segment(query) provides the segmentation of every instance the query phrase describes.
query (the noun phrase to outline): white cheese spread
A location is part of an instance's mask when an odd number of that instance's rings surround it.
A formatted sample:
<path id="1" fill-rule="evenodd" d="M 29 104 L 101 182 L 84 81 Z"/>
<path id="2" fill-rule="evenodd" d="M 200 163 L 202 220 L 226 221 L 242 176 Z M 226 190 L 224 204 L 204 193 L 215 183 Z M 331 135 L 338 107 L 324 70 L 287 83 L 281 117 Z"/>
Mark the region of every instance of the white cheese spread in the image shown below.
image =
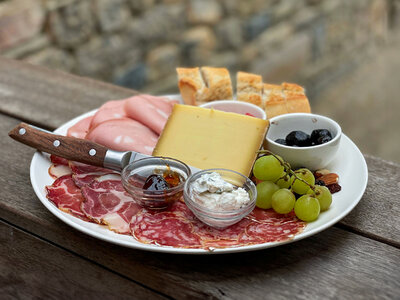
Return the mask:
<path id="1" fill-rule="evenodd" d="M 193 182 L 192 189 L 195 194 L 194 201 L 208 209 L 219 211 L 227 211 L 239 209 L 249 203 L 250 199 L 248 192 L 244 189 L 236 186 L 224 180 L 221 175 L 215 172 L 214 172 L 203 175 Z"/>

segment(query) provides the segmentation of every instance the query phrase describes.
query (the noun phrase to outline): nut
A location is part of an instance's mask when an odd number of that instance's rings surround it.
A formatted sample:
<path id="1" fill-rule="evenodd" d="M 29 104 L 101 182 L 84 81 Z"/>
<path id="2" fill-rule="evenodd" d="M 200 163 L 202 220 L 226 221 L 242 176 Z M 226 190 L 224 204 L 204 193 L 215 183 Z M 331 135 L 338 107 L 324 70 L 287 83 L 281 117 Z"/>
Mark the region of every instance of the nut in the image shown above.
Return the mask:
<path id="1" fill-rule="evenodd" d="M 327 169 L 319 169 L 321 170 L 316 170 L 314 173 L 315 178 L 319 178 L 320 177 L 328 174 L 332 172 L 331 171 Z"/>
<path id="2" fill-rule="evenodd" d="M 339 178 L 338 174 L 334 173 L 328 173 L 318 178 L 318 180 L 320 180 L 324 182 L 327 186 L 329 185 L 338 183 L 339 179 Z"/>

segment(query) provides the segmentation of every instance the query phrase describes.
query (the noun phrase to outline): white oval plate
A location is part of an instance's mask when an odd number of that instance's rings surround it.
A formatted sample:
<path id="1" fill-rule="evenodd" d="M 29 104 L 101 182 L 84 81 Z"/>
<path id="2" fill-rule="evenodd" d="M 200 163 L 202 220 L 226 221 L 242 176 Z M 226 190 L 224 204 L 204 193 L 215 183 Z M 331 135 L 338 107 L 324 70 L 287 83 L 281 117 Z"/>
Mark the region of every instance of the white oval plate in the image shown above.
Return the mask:
<path id="1" fill-rule="evenodd" d="M 74 217 L 60 210 L 51 202 L 46 197 L 45 186 L 53 184 L 53 180 L 48 173 L 48 169 L 51 164 L 48 155 L 40 152 L 35 153 L 32 160 L 30 170 L 31 183 L 36 194 L 45 207 L 54 215 L 67 224 L 84 233 L 96 238 L 119 245 L 149 251 L 182 254 L 215 254 L 251 251 L 273 247 L 300 240 L 318 233 L 328 228 L 346 216 L 357 204 L 360 200 L 366 188 L 368 177 L 367 165 L 363 156 L 357 147 L 348 137 L 343 134 L 337 156 L 327 168 L 333 172 L 339 174 L 341 191 L 333 195 L 333 201 L 329 210 L 320 214 L 319 218 L 315 221 L 307 224 L 303 232 L 297 235 L 290 241 L 266 243 L 249 246 L 233 247 L 210 251 L 201 249 L 185 249 L 162 246 L 151 245 L 140 243 L 130 236 L 115 233 L 109 230 L 104 226 L 84 221 Z M 83 114 L 75 118 L 56 129 L 54 132 L 58 134 L 65 135 L 68 128 L 80 120 L 90 115 L 94 114 L 96 110 Z"/>

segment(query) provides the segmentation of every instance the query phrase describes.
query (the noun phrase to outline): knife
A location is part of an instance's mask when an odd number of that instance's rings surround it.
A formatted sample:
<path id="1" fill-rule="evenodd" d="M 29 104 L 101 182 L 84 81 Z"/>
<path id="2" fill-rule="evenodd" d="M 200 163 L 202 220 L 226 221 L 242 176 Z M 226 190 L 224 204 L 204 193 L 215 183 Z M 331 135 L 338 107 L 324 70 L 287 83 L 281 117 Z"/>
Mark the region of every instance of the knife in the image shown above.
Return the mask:
<path id="1" fill-rule="evenodd" d="M 109 149 L 106 147 L 88 140 L 58 135 L 44 129 L 24 123 L 21 123 L 9 132 L 9 136 L 17 141 L 34 148 L 40 151 L 45 152 L 65 158 L 69 160 L 120 171 L 129 164 L 140 159 L 146 158 L 152 156 L 132 151 L 126 151 L 122 152 Z M 193 175 L 201 169 L 189 166 Z"/>

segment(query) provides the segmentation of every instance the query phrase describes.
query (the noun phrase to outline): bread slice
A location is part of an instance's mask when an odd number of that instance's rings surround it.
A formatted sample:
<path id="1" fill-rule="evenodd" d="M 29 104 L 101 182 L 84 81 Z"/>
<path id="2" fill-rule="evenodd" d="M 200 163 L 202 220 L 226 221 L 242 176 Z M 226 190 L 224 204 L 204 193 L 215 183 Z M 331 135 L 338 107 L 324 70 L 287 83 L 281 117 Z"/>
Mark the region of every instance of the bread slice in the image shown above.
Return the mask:
<path id="1" fill-rule="evenodd" d="M 237 100 L 242 101 L 249 102 L 258 106 L 264 109 L 262 97 L 263 85 L 261 76 L 255 74 L 243 72 L 237 72 Z"/>
<path id="2" fill-rule="evenodd" d="M 178 86 L 180 90 L 184 103 L 190 105 L 196 105 L 198 101 L 205 101 L 204 98 L 208 93 L 208 89 L 201 75 L 200 68 L 196 67 L 197 68 L 178 68 L 176 69 L 178 76 Z"/>
<path id="3" fill-rule="evenodd" d="M 219 100 L 232 99 L 233 95 L 231 77 L 230 79 L 229 71 L 225 68 L 201 67 L 202 68 L 195 67 L 197 68 L 177 68 L 178 80 L 178 84 L 184 103 L 191 105 L 199 105 L 206 102 L 214 100 Z"/>
<path id="4" fill-rule="evenodd" d="M 208 89 L 208 93 L 206 101 L 219 100 L 231 100 L 233 97 L 232 84 L 229 72 L 226 68 L 201 67 L 202 76 Z"/>
<path id="5" fill-rule="evenodd" d="M 265 102 L 265 110 L 268 119 L 288 112 L 286 106 L 286 100 L 284 95 L 282 86 L 273 84 L 263 83 L 263 98 Z"/>
<path id="6" fill-rule="evenodd" d="M 312 111 L 311 110 L 308 98 L 306 97 L 304 88 L 299 85 L 292 83 L 287 83 L 285 82 L 281 84 L 283 88 L 286 101 L 286 108 L 289 114 L 290 113 L 294 113 L 299 112 L 309 113 Z"/>

